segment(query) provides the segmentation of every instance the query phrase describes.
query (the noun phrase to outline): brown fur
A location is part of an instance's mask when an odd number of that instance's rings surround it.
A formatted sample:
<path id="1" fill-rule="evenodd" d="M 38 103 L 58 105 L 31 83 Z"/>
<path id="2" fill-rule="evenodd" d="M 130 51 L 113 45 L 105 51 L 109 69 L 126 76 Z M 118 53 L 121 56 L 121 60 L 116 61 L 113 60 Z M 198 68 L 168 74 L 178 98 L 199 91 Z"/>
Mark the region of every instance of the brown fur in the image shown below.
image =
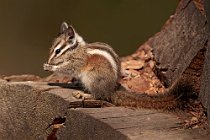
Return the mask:
<path id="1" fill-rule="evenodd" d="M 86 66 L 82 68 L 81 73 L 80 79 L 84 86 L 93 96 L 96 99 L 110 100 L 111 93 L 115 92 L 117 81 L 118 79 L 115 78 L 115 75 L 111 65 L 107 60 L 107 59 L 99 55 L 90 55 L 87 60 L 87 64 Z M 85 73 L 85 77 L 84 75 Z"/>
<path id="2" fill-rule="evenodd" d="M 162 95 L 156 95 L 152 96 L 144 93 L 142 94 L 138 93 L 134 93 L 126 91 L 118 91 L 111 97 L 112 103 L 118 106 L 124 106 L 142 108 L 155 109 L 168 110 L 172 110 L 180 107 L 180 97 L 173 95 L 173 93 L 167 94 L 169 93 L 166 93 Z"/>

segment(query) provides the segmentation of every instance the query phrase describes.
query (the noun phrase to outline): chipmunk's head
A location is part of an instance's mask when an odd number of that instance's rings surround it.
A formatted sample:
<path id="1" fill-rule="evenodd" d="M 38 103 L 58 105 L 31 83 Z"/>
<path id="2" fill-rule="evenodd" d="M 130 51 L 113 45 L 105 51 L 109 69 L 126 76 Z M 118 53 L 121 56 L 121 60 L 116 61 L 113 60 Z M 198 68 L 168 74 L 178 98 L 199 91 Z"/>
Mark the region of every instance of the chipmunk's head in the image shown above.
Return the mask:
<path id="1" fill-rule="evenodd" d="M 57 38 L 56 37 L 53 43 L 50 51 L 50 55 L 48 60 L 48 64 L 53 65 L 57 65 L 57 66 L 63 63 L 67 58 L 68 54 L 74 51 L 78 47 L 82 45 L 85 45 L 85 43 L 82 37 L 78 35 L 72 26 L 67 26 L 69 25 L 65 22 L 64 21 L 61 25 L 59 34 Z"/>

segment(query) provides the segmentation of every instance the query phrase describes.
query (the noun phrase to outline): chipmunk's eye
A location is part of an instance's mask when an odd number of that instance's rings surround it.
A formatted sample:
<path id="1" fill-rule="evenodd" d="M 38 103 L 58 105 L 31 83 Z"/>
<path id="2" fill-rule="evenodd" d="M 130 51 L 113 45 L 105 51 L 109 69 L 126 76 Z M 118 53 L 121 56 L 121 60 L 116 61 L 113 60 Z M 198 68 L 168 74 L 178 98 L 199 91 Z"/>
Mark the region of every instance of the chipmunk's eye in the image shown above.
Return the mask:
<path id="1" fill-rule="evenodd" d="M 75 37 L 73 35 L 69 37 L 69 39 L 73 39 Z"/>
<path id="2" fill-rule="evenodd" d="M 61 49 L 56 49 L 55 51 L 56 55 L 60 53 L 61 51 Z"/>

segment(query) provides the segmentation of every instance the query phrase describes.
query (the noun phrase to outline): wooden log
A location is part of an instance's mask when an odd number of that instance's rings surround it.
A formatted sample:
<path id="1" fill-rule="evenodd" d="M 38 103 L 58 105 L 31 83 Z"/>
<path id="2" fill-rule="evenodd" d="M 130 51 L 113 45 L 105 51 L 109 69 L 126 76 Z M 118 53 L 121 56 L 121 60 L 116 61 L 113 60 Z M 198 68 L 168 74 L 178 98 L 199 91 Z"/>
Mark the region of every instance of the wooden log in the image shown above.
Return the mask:
<path id="1" fill-rule="evenodd" d="M 51 132 L 51 130 L 47 128 L 52 122 L 55 118 L 60 116 L 64 116 L 68 109 L 69 108 L 86 107 L 85 105 L 81 107 L 81 104 L 85 104 L 82 100 L 78 100 L 73 97 L 71 93 L 75 90 L 70 89 L 66 89 L 62 88 L 49 86 L 45 83 L 41 82 L 42 83 L 34 82 L 12 82 L 10 83 L 0 80 L 0 124 L 0 140 L 13 139 L 28 139 L 26 140 L 35 139 L 43 139 L 47 137 Z M 99 107 L 99 103 L 97 100 L 96 102 L 92 101 L 87 103 L 89 107 Z"/>
<path id="2" fill-rule="evenodd" d="M 202 81 L 201 85 L 201 89 L 200 96 L 202 102 L 204 106 L 205 107 L 207 108 L 207 112 L 209 124 L 210 126 L 210 32 L 208 35 L 208 38 L 209 36 L 208 41 L 207 50 L 205 56 L 205 60 L 203 73 L 201 83 Z M 208 22 L 209 30 L 210 28 L 210 1 L 208 0 L 204 0 L 204 4 L 206 15 Z"/>
<path id="3" fill-rule="evenodd" d="M 69 102 L 68 102 L 59 96 L 55 96 L 54 94 L 48 94 L 47 89 L 50 87 L 44 86 L 43 82 L 43 87 L 37 85 L 38 89 L 37 89 L 28 83 L 27 84 L 19 83 L 9 83 L 1 81 L 0 84 L 0 113 L 0 139 L 3 140 L 9 139 L 10 140 L 29 139 L 27 140 L 36 139 L 42 139 L 46 137 L 51 132 L 47 128 L 51 123 L 56 116 L 64 116 L 67 108 L 68 108 Z"/>
<path id="4" fill-rule="evenodd" d="M 74 101 L 75 107 L 80 105 L 81 101 L 72 97 L 72 92 L 75 90 L 49 86 L 42 82 L 6 82 L 0 80 L 0 139 L 5 140 L 22 139 L 33 140 L 37 139 L 58 140 L 84 140 L 88 139 L 97 140 L 114 140 L 118 139 L 123 140 L 152 139 L 160 139 L 164 140 L 168 139 L 172 139 L 176 140 L 181 139 L 192 139 L 197 140 L 204 139 L 204 140 L 208 139 L 208 135 L 203 129 L 185 130 L 176 129 L 182 121 L 178 119 L 176 115 L 150 110 L 139 110 L 126 108 L 116 107 L 96 108 L 76 108 L 78 109 L 71 108 Z M 87 102 L 88 107 L 92 107 L 96 104 L 99 107 L 100 103 L 96 100 Z"/>
<path id="5" fill-rule="evenodd" d="M 178 6 L 174 15 L 170 17 L 170 18 L 163 27 L 161 31 L 147 41 L 146 44 L 153 48 L 153 52 L 154 58 L 156 62 L 156 71 L 159 78 L 164 82 L 167 87 L 169 87 L 178 81 L 182 76 L 183 72 L 187 69 L 201 49 L 205 48 L 208 38 L 208 33 L 205 15 L 198 9 L 194 1 L 190 0 L 181 0 Z"/>

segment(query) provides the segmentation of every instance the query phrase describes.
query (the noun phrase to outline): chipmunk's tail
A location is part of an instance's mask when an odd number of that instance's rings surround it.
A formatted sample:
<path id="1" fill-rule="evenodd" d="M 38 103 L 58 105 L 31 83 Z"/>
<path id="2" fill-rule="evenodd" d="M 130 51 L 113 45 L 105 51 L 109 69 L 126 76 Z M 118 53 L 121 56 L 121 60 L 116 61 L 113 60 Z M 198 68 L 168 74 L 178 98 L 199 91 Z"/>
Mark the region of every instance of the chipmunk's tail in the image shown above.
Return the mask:
<path id="1" fill-rule="evenodd" d="M 181 108 L 182 104 L 182 100 L 184 96 L 185 92 L 184 94 L 183 90 L 180 90 L 178 88 L 170 90 L 163 94 L 153 95 L 149 95 L 144 93 L 142 94 L 138 93 L 134 93 L 124 90 L 124 91 L 122 90 L 116 91 L 116 93 L 112 95 L 111 99 L 112 103 L 118 106 L 124 106 L 142 108 L 156 109 L 167 110 L 172 110 L 177 108 Z"/>

